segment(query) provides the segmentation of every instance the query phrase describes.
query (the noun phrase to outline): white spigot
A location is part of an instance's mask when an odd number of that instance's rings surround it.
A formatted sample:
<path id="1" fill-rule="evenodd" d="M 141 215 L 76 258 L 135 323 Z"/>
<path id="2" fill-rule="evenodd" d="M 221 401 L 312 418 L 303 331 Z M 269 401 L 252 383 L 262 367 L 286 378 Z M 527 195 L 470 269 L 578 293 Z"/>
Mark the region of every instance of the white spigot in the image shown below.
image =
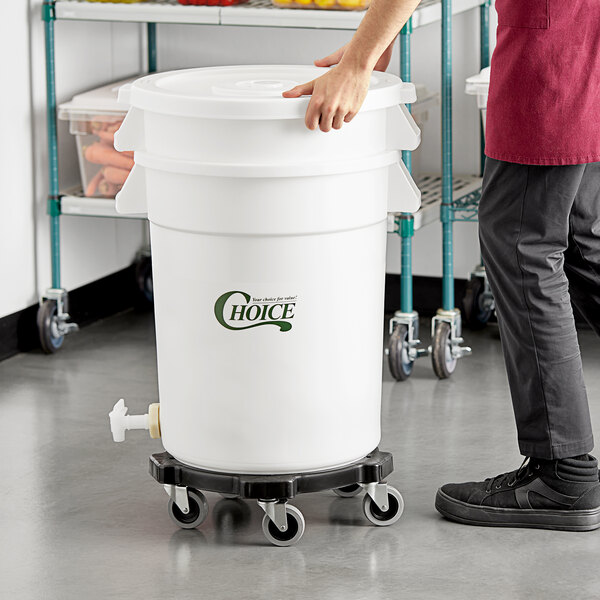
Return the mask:
<path id="1" fill-rule="evenodd" d="M 151 404 L 149 407 L 149 413 L 142 415 L 127 415 L 128 408 L 125 406 L 124 399 L 120 399 L 114 406 L 109 415 L 111 430 L 114 442 L 121 442 L 125 441 L 125 433 L 127 430 L 140 429 L 150 430 L 151 437 L 155 438 L 160 437 L 159 412 L 159 404 Z"/>

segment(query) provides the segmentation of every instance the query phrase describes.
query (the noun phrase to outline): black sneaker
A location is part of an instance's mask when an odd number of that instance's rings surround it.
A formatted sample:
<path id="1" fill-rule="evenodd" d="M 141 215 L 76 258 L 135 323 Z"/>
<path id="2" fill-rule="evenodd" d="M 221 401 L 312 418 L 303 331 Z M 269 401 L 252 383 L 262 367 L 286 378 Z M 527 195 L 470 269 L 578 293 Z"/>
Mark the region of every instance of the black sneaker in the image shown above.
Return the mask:
<path id="1" fill-rule="evenodd" d="M 447 484 L 437 491 L 435 507 L 442 515 L 451 520 L 470 525 L 536 528 L 575 531 L 587 531 L 600 528 L 600 486 L 597 460 L 593 456 L 586 455 L 581 457 L 557 460 L 525 459 L 520 469 L 480 482 L 470 482 L 459 484 Z"/>

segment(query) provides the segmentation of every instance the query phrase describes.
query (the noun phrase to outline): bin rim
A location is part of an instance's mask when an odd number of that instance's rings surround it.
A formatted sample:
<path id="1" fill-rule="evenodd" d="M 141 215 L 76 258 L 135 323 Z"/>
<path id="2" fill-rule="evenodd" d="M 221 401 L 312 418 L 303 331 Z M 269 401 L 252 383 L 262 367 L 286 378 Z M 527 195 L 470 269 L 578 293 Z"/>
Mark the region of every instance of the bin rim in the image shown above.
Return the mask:
<path id="1" fill-rule="evenodd" d="M 301 65 L 246 65 L 242 66 L 210 67 L 178 70 L 148 75 L 136 80 L 119 91 L 119 101 L 144 111 L 173 116 L 215 119 L 244 120 L 271 120 L 303 118 L 310 100 L 308 96 L 297 98 L 283 98 L 281 93 L 295 85 L 309 81 L 328 72 L 329 68 Z M 360 112 L 379 110 L 416 101 L 416 92 L 413 84 L 404 82 L 395 75 L 377 72 L 371 76 L 370 88 Z"/>
<path id="2" fill-rule="evenodd" d="M 401 153 L 397 150 L 392 150 L 369 156 L 341 160 L 320 162 L 271 164 L 241 164 L 213 163 L 166 158 L 143 152 L 135 152 L 134 156 L 135 164 L 147 168 L 164 172 L 226 178 L 266 178 L 309 177 L 344 174 L 356 172 L 361 172 L 388 167 L 401 161 Z"/>

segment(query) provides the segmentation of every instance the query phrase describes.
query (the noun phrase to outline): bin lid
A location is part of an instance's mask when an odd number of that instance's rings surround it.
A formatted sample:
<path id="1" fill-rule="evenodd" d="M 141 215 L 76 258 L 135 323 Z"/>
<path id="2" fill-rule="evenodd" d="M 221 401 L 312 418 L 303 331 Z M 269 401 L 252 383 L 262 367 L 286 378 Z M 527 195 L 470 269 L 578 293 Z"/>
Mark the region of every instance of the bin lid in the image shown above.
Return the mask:
<path id="1" fill-rule="evenodd" d="M 223 119 L 283 119 L 304 117 L 310 97 L 284 98 L 281 93 L 297 85 L 310 81 L 326 73 L 329 69 L 311 66 L 292 66 L 288 65 L 258 66 L 251 65 L 189 69 L 149 75 L 135 81 L 121 90 L 118 97 L 121 102 L 143 110 L 177 116 Z M 377 72 L 372 75 L 369 92 L 361 110 L 366 111 L 382 109 L 396 105 L 414 102 L 416 98 L 414 86 L 390 74 Z"/>
<path id="2" fill-rule="evenodd" d="M 482 95 L 488 93 L 490 82 L 490 74 L 491 68 L 486 66 L 480 73 L 470 77 L 466 80 L 466 88 L 465 90 L 468 95 Z"/>
<path id="3" fill-rule="evenodd" d="M 119 89 L 124 85 L 129 84 L 138 78 L 134 77 L 105 85 L 76 95 L 72 99 L 72 100 L 59 106 L 58 118 L 63 120 L 76 119 L 85 119 L 89 116 L 98 115 L 125 115 L 129 109 L 129 105 L 121 99 L 118 98 Z"/>

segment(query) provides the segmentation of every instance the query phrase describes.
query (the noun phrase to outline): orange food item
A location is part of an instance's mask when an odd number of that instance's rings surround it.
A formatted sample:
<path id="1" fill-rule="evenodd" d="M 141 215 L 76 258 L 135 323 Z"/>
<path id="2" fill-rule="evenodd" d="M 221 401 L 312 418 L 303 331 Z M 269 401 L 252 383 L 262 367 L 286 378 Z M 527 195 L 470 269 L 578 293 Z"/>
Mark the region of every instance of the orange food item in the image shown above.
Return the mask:
<path id="1" fill-rule="evenodd" d="M 119 190 L 120 190 L 121 186 L 117 184 L 111 183 L 103 179 L 102 179 L 98 186 L 98 193 L 103 196 L 108 197 L 114 197 Z"/>
<path id="2" fill-rule="evenodd" d="M 128 177 L 130 171 L 122 168 L 107 166 L 102 171 L 104 175 L 104 178 L 107 182 L 119 185 L 123 185 Z"/>
<path id="3" fill-rule="evenodd" d="M 118 167 L 122 169 L 131 170 L 134 164 L 134 162 L 132 158 L 117 151 L 112 147 L 101 142 L 96 142 L 85 149 L 85 156 L 86 160 L 92 163 L 108 166 Z"/>
<path id="4" fill-rule="evenodd" d="M 103 178 L 103 173 L 101 168 L 96 174 L 89 182 L 86 189 L 85 193 L 86 197 L 91 197 L 96 193 L 98 186 L 100 182 Z"/>
<path id="5" fill-rule="evenodd" d="M 114 133 L 102 130 L 95 130 L 94 133 L 96 135 L 100 138 L 100 140 L 108 144 L 112 147 L 114 147 Z"/>
<path id="6" fill-rule="evenodd" d="M 112 145 L 114 145 L 114 134 L 120 127 L 123 120 L 111 121 L 110 122 L 104 121 L 99 116 L 98 120 L 91 121 L 91 130 L 93 134 L 97 136 L 103 141 Z"/>
<path id="7" fill-rule="evenodd" d="M 105 126 L 105 131 L 112 133 L 116 132 L 120 127 L 122 123 L 122 121 L 117 121 L 119 122 L 112 123 L 108 123 L 106 127 Z"/>

